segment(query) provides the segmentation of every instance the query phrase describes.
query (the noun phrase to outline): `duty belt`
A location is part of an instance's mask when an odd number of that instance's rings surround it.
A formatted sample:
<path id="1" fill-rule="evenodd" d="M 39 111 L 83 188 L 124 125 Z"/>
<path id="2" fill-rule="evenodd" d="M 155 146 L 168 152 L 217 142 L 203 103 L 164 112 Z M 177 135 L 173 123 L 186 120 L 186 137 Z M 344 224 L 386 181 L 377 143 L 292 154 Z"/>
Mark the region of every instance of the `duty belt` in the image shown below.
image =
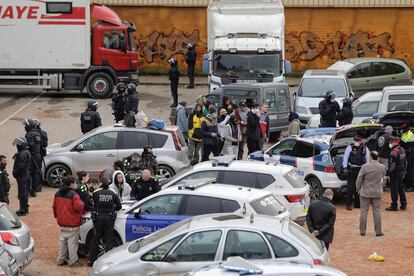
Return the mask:
<path id="1" fill-rule="evenodd" d="M 354 168 L 360 168 L 363 166 L 361 165 L 355 165 L 349 164 L 349 166 L 348 164 L 349 168 L 353 169 Z"/>

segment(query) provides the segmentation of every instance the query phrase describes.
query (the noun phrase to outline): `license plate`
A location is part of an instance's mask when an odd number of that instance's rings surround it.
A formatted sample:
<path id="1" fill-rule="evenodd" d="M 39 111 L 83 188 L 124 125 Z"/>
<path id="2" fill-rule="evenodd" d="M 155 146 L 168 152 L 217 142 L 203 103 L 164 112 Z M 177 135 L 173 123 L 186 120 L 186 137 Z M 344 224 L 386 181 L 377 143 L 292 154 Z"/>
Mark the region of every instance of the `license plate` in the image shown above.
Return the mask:
<path id="1" fill-rule="evenodd" d="M 279 118 L 278 117 L 277 115 L 269 115 L 269 119 L 271 120 L 275 120 Z"/>
<path id="2" fill-rule="evenodd" d="M 13 276 L 18 270 L 18 266 L 15 260 L 9 267 L 11 272 L 12 272 Z"/>

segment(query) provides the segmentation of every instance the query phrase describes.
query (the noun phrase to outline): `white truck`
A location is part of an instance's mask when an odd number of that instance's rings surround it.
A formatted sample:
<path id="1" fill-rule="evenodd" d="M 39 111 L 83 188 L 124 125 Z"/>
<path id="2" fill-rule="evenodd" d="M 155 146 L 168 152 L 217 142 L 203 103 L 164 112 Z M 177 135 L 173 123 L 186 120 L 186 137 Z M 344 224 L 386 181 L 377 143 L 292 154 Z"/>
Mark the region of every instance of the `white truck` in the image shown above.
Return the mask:
<path id="1" fill-rule="evenodd" d="M 137 50 L 134 40 L 134 34 L 136 27 L 132 24 L 121 20 L 115 12 L 105 6 L 91 5 L 90 0 L 44 0 L 40 1 L 22 0 L 1 0 L 0 5 L 0 89 L 39 89 L 60 91 L 64 90 L 78 90 L 82 92 L 85 88 L 93 98 L 104 98 L 109 96 L 118 82 L 138 82 L 138 59 Z M 91 25 L 91 16 L 95 19 L 95 23 Z"/>
<path id="2" fill-rule="evenodd" d="M 284 60 L 284 44 L 285 40 L 284 27 L 285 23 L 284 8 L 281 0 L 211 0 L 207 9 L 208 29 L 208 52 L 203 58 L 203 72 L 209 75 L 209 81 L 210 93 L 225 84 L 248 82 L 279 82 L 284 80 L 284 75 L 291 72 L 291 63 Z"/>

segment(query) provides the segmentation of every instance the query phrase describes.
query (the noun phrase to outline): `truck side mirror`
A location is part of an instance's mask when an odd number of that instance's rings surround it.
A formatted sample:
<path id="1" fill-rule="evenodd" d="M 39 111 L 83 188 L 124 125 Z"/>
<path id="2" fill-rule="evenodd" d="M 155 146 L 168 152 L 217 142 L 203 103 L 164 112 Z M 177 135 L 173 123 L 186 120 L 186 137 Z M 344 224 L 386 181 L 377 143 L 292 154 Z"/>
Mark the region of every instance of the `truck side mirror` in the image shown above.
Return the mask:
<path id="1" fill-rule="evenodd" d="M 292 68 L 291 63 L 289 60 L 284 60 L 284 68 L 285 76 L 290 74 L 292 72 Z"/>
<path id="2" fill-rule="evenodd" d="M 203 61 L 202 70 L 203 74 L 208 74 L 209 72 L 209 54 L 204 54 L 203 57 Z"/>

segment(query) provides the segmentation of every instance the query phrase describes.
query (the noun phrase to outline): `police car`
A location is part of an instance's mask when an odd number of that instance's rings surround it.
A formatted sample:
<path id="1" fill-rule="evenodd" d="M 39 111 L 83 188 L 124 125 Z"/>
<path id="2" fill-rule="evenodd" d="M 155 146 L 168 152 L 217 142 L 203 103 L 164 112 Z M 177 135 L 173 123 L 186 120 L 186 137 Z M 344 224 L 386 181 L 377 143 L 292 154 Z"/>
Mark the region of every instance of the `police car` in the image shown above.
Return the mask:
<path id="1" fill-rule="evenodd" d="M 138 202 L 124 202 L 122 210 L 118 212 L 115 224 L 114 246 L 118 246 L 124 243 L 141 238 L 177 222 L 192 216 L 214 213 L 235 212 L 261 214 L 283 218 L 290 218 L 289 213 L 273 195 L 270 191 L 260 190 L 249 188 L 218 184 L 212 184 L 208 181 L 203 182 L 190 180 L 185 184 L 172 187 L 161 191 Z M 90 218 L 90 214 L 85 214 L 80 230 L 79 249 L 81 254 L 86 254 L 93 236 L 93 223 Z M 104 247 L 103 242 L 100 242 L 99 249 L 100 253 L 103 253 Z"/>
<path id="2" fill-rule="evenodd" d="M 374 145 L 374 141 L 375 133 L 383 127 L 378 124 L 359 124 L 357 125 L 349 125 L 338 128 L 309 129 L 301 131 L 300 136 L 291 136 L 277 143 L 266 150 L 253 153 L 249 155 L 249 159 L 290 165 L 296 168 L 295 171 L 299 176 L 303 177 L 310 187 L 310 197 L 313 199 L 320 197 L 325 189 L 329 188 L 338 193 L 344 192 L 346 188 L 346 176 L 342 168 L 342 161 L 345 148 L 353 142 L 353 137 L 358 134 L 364 138 L 364 143 L 371 149 Z"/>

